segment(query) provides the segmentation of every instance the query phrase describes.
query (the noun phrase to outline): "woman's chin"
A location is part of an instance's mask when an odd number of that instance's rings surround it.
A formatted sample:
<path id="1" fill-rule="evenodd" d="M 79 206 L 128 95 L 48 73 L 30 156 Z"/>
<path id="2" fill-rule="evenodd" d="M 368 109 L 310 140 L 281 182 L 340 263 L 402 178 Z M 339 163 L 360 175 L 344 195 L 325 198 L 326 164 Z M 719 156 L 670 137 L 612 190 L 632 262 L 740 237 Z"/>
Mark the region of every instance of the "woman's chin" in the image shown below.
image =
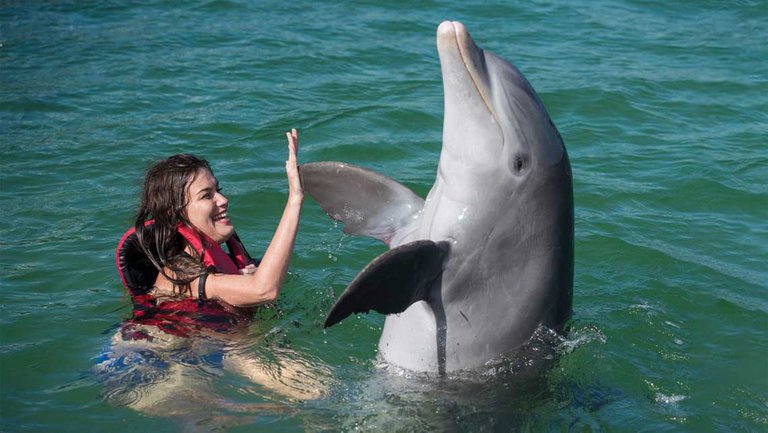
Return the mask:
<path id="1" fill-rule="evenodd" d="M 219 224 L 216 228 L 217 228 L 216 232 L 220 240 L 219 243 L 227 242 L 234 232 L 234 226 L 230 224 L 224 225 Z"/>

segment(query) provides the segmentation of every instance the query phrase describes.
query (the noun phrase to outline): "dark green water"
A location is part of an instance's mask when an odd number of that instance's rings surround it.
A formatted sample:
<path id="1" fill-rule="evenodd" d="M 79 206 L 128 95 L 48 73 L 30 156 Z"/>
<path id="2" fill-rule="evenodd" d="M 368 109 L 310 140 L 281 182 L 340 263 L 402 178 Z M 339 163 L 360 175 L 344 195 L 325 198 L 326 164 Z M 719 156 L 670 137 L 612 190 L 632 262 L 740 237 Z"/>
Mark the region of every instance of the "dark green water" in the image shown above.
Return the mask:
<path id="1" fill-rule="evenodd" d="M 0 431 L 356 431 L 764 431 L 768 426 L 768 100 L 768 6 L 764 1 L 678 2 L 612 0 L 589 2 L 431 2 L 199 1 L 187 2 L 0 2 L 0 294 Z M 443 90 L 434 40 L 436 26 L 444 19 L 464 21 L 478 44 L 518 65 L 539 92 L 569 149 L 575 182 L 576 242 L 574 321 L 553 366 L 534 376 L 517 374 L 514 361 L 479 380 L 426 381 L 384 371 L 375 358 L 383 316 L 354 317 L 325 332 L 320 325 L 336 294 L 384 247 L 371 240 L 345 238 L 310 199 L 306 202 L 291 273 L 277 307 L 263 310 L 236 348 L 268 363 L 281 356 L 305 366 L 307 376 L 323 377 L 329 393 L 318 401 L 296 402 L 203 359 L 180 361 L 188 375 L 205 383 L 203 404 L 184 392 L 147 415 L 108 399 L 118 388 L 132 398 L 131 377 L 116 384 L 93 372 L 120 322 L 130 316 L 130 304 L 114 268 L 114 249 L 119 236 L 130 225 L 142 172 L 150 162 L 173 153 L 194 152 L 210 159 L 229 199 L 233 219 L 254 255 L 265 249 L 282 209 L 286 191 L 284 130 L 300 128 L 302 161 L 341 160 L 375 169 L 425 195 L 431 187 L 440 150 Z"/>

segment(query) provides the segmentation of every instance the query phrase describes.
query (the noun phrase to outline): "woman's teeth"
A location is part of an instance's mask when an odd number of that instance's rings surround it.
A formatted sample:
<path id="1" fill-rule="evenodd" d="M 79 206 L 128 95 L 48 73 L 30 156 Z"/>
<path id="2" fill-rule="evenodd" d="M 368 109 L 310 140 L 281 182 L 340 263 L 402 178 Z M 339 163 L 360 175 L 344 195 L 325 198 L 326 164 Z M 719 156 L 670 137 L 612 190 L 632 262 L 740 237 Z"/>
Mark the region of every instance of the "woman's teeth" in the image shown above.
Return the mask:
<path id="1" fill-rule="evenodd" d="M 222 213 L 213 217 L 213 221 L 217 221 L 228 218 L 227 217 L 227 213 Z"/>

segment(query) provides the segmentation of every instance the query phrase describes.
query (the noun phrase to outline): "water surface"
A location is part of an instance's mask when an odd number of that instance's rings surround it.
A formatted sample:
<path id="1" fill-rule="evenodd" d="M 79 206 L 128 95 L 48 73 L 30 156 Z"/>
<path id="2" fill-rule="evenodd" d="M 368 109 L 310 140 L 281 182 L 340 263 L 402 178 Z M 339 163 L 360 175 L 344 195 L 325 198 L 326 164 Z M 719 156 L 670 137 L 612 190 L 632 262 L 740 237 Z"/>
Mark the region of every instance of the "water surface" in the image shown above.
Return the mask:
<path id="1" fill-rule="evenodd" d="M 768 168 L 768 66 L 767 9 L 763 1 L 720 2 L 603 0 L 591 2 L 441 2 L 367 1 L 354 3 L 199 0 L 182 4 L 150 0 L 138 2 L 4 2 L 0 8 L 0 288 L 0 429 L 10 431 L 141 431 L 256 431 L 507 431 L 511 430 L 678 431 L 764 431 L 768 425 Z M 152 161 L 177 152 L 193 152 L 209 158 L 230 200 L 232 219 L 254 255 L 265 249 L 283 207 L 286 191 L 284 130 L 300 128 L 302 161 L 341 160 L 379 170 L 425 196 L 432 184 L 439 154 L 442 124 L 442 86 L 434 38 L 437 25 L 444 19 L 464 21 L 479 45 L 515 63 L 537 89 L 568 146 L 574 175 L 576 254 L 573 324 L 551 367 L 539 374 L 521 374 L 513 360 L 481 379 L 429 380 L 392 373 L 376 361 L 376 345 L 384 318 L 378 315 L 354 317 L 326 332 L 320 326 L 336 295 L 384 247 L 371 240 L 345 238 L 310 199 L 306 202 L 290 275 L 277 306 L 260 311 L 255 322 L 233 341 L 198 341 L 202 348 L 166 351 L 170 360 L 200 384 L 203 405 L 190 405 L 191 397 L 161 405 L 161 414 L 140 412 L 113 398 L 117 388 L 129 402 L 133 384 L 165 377 L 162 368 L 131 377 L 93 373 L 131 307 L 114 267 L 114 248 L 134 213 L 143 169 Z M 220 352 L 244 354 L 274 368 L 281 360 L 302 365 L 309 377 L 328 379 L 325 397 L 300 403 L 223 367 Z"/>

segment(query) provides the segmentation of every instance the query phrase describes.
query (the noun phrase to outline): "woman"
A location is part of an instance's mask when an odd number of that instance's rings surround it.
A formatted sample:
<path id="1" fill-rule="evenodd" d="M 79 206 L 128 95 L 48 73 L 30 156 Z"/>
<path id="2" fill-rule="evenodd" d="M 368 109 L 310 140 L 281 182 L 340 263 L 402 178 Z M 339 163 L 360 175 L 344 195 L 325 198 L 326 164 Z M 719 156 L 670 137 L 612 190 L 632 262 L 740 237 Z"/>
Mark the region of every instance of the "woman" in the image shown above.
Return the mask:
<path id="1" fill-rule="evenodd" d="M 220 246 L 232 238 L 235 231 L 228 214 L 228 200 L 223 194 L 207 162 L 190 155 L 176 155 L 155 164 L 147 171 L 135 228 L 138 244 L 158 272 L 150 293 L 155 299 L 174 298 L 193 298 L 202 306 L 203 302 L 210 299 L 228 306 L 247 307 L 275 301 L 278 296 L 287 271 L 297 231 L 303 198 L 303 193 L 296 162 L 298 139 L 297 130 L 287 133 L 289 153 L 286 168 L 289 186 L 288 200 L 278 227 L 258 267 L 244 259 L 245 251 L 229 251 L 237 258 L 233 260 L 223 252 Z M 230 243 L 230 250 L 237 247 L 238 243 Z"/>
<path id="2" fill-rule="evenodd" d="M 196 362 L 180 361 L 176 358 L 219 359 L 218 365 L 248 378 L 253 382 L 293 399 L 316 398 L 324 392 L 315 375 L 302 375 L 308 364 L 299 363 L 299 355 L 274 353 L 275 363 L 271 366 L 256 357 L 245 342 L 249 341 L 247 325 L 251 317 L 251 306 L 276 301 L 287 271 L 298 227 L 303 195 L 297 164 L 298 133 L 294 128 L 288 134 L 288 158 L 286 166 L 289 188 L 288 200 L 275 233 L 258 266 L 249 257 L 236 235 L 228 214 L 228 204 L 208 163 L 204 160 L 188 154 L 175 155 L 153 165 L 147 170 L 135 226 L 124 235 L 118 246 L 117 263 L 123 283 L 130 291 L 134 306 L 133 317 L 124 323 L 112 340 L 111 349 L 101 356 L 98 370 L 104 372 L 116 389 L 109 393 L 115 401 L 148 413 L 184 410 L 175 403 L 187 401 L 190 394 L 207 395 L 210 378 L 194 369 Z M 122 380 L 134 377 L 150 378 L 138 384 Z M 122 402 L 120 398 L 136 395 L 143 397 Z M 226 243 L 231 254 L 226 254 L 220 245 Z M 324 370 L 318 366 L 313 371 L 321 374 Z M 155 377 L 170 377 L 157 382 Z M 231 348 L 222 352 L 221 345 Z"/>

